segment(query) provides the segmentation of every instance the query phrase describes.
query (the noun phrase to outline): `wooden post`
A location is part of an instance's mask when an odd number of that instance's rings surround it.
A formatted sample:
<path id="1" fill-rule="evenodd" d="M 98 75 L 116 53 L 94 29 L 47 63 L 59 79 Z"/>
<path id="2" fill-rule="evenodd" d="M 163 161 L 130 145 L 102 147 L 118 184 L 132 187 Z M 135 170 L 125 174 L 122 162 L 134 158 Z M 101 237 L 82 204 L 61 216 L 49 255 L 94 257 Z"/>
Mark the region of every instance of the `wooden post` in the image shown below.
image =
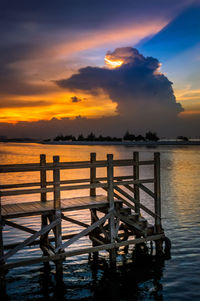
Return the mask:
<path id="1" fill-rule="evenodd" d="M 154 153 L 154 191 L 155 196 L 154 200 L 155 212 L 156 215 L 155 220 L 155 225 L 156 233 L 160 233 L 162 232 L 161 217 L 161 196 L 160 177 L 160 153 L 156 152 L 157 153 Z M 157 241 L 156 242 L 156 253 L 158 254 L 162 252 L 162 242 L 163 241 L 159 240 Z"/>
<path id="2" fill-rule="evenodd" d="M 95 183 L 96 179 L 96 167 L 91 167 L 90 170 L 90 184 L 91 184 Z M 96 161 L 96 153 L 90 153 L 90 163 L 95 163 Z M 91 197 L 96 196 L 96 188 L 90 188 L 90 195 Z"/>
<path id="3" fill-rule="evenodd" d="M 60 175 L 59 160 L 59 156 L 54 156 L 53 159 L 53 163 L 54 167 L 53 172 L 53 176 L 54 196 L 54 203 L 55 215 L 55 219 L 60 218 L 61 221 L 61 208 L 60 189 Z M 61 244 L 62 246 L 62 239 L 61 226 L 61 222 L 55 227 L 54 231 L 55 239 L 55 248 L 58 248 Z M 56 271 L 58 279 L 61 278 L 62 278 L 62 260 L 58 260 L 57 262 L 56 260 Z"/>
<path id="4" fill-rule="evenodd" d="M 46 188 L 46 170 L 44 169 L 43 168 L 40 172 L 40 178 L 41 188 Z M 41 154 L 40 157 L 40 166 L 45 166 L 46 164 L 46 156 L 45 154 Z M 41 202 L 46 202 L 47 198 L 47 196 L 46 192 L 41 192 Z"/>
<path id="5" fill-rule="evenodd" d="M 3 266 L 4 266 L 4 260 L 0 260 L 0 292 L 2 292 L 2 296 L 3 298 L 6 294 L 6 287 L 5 274 Z M 3 221 L 1 213 L 1 195 L 0 198 L 0 257 L 1 259 L 4 255 L 4 251 L 3 238 Z"/>
<path id="6" fill-rule="evenodd" d="M 107 157 L 107 176 L 108 188 L 107 192 L 108 192 L 109 211 L 113 211 L 113 213 L 109 219 L 110 233 L 110 242 L 113 243 L 115 242 L 115 234 L 116 236 L 115 230 L 114 211 L 114 200 L 113 175 L 113 154 L 108 154 Z M 111 264 L 115 263 L 116 259 L 116 254 L 115 249 L 111 249 L 110 252 L 110 258 Z"/>
<path id="7" fill-rule="evenodd" d="M 90 170 L 90 184 L 91 184 L 95 183 L 96 179 L 96 167 L 91 167 Z M 90 163 L 92 163 L 96 162 L 96 153 L 90 153 Z M 90 209 L 91 215 L 91 224 L 92 224 L 96 221 L 93 216 L 92 211 L 95 215 L 96 213 L 96 209 Z M 90 195 L 91 197 L 95 197 L 96 195 L 96 188 L 90 188 Z M 93 259 L 96 260 L 98 259 L 98 252 L 94 252 L 93 255 Z M 96 241 L 92 240 L 92 244 L 94 248 L 96 246 L 99 244 Z M 95 237 L 95 232 L 96 232 L 95 229 L 92 233 Z"/>
<path id="8" fill-rule="evenodd" d="M 133 170 L 133 176 L 134 180 L 139 180 L 139 152 L 134 152 L 133 154 L 133 158 L 135 165 L 134 163 Z M 140 195 L 139 186 L 136 184 L 134 184 L 134 197 L 137 202 L 135 205 L 135 212 L 139 214 L 140 214 L 140 205 L 139 207 L 140 199 Z"/>
<path id="9" fill-rule="evenodd" d="M 47 255 L 48 243 L 49 245 L 48 236 L 48 232 L 46 233 L 40 237 L 40 247 L 42 250 L 44 255 Z M 42 169 L 40 172 L 40 187 L 42 188 L 46 188 L 47 184 L 46 183 L 46 169 Z M 46 156 L 45 154 L 41 154 L 40 157 L 40 166 L 41 166 L 45 167 L 46 163 Z M 47 215 L 42 214 L 41 217 L 42 227 L 46 226 L 48 223 L 47 219 Z M 47 193 L 45 192 L 41 192 L 41 202 L 46 202 L 47 200 Z M 49 265 L 45 263 L 45 266 Z"/>

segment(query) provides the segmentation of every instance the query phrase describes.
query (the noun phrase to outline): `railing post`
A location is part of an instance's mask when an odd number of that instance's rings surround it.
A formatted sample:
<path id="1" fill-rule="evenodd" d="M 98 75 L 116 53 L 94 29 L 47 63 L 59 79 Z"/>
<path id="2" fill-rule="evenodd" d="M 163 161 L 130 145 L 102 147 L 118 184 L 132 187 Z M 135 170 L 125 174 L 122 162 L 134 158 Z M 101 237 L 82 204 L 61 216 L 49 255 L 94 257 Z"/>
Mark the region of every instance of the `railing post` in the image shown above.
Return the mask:
<path id="1" fill-rule="evenodd" d="M 41 188 L 46 188 L 46 169 L 41 169 L 40 174 L 40 178 Z M 40 166 L 45 167 L 46 163 L 46 156 L 45 154 L 41 154 L 40 157 Z M 42 202 L 46 202 L 47 199 L 46 194 L 47 196 L 46 192 L 41 192 L 41 200 Z"/>
<path id="2" fill-rule="evenodd" d="M 96 181 L 96 167 L 93 167 L 93 165 L 90 169 L 90 184 L 94 184 Z M 96 153 L 90 153 L 90 163 L 95 163 L 96 161 Z M 91 197 L 96 196 L 96 188 L 90 188 L 90 195 Z"/>
<path id="3" fill-rule="evenodd" d="M 55 219 L 59 218 L 60 219 L 60 223 L 56 226 L 54 231 L 55 239 L 55 248 L 58 248 L 62 244 L 61 222 L 61 208 L 60 189 L 60 175 L 59 160 L 59 156 L 54 156 L 53 159 L 53 166 L 54 164 L 53 172 L 53 176 L 54 196 L 54 203 L 55 215 Z M 56 272 L 58 277 L 61 278 L 62 278 L 62 260 L 57 260 L 56 263 Z"/>
<path id="4" fill-rule="evenodd" d="M 108 197 L 109 207 L 109 211 L 113 211 L 113 213 L 110 218 L 109 221 L 110 231 L 110 242 L 113 243 L 115 242 L 115 232 L 114 207 L 114 196 L 113 177 L 113 154 L 108 154 L 107 157 L 107 174 L 108 192 Z M 116 254 L 115 249 L 111 249 L 110 252 L 110 258 L 111 264 L 115 262 L 116 258 Z"/>
<path id="5" fill-rule="evenodd" d="M 96 181 L 96 167 L 93 167 L 93 165 L 90 169 L 90 184 L 94 184 Z M 96 209 L 90 209 L 91 215 L 91 224 L 92 224 L 96 221 L 93 214 L 96 214 Z M 90 153 L 90 163 L 95 163 L 96 161 L 96 153 Z M 96 195 L 96 188 L 90 188 L 90 195 L 91 197 L 95 197 Z M 98 252 L 94 252 L 93 255 L 93 259 L 96 260 L 98 259 Z M 91 239 L 93 247 L 97 246 L 98 244 L 97 242 Z M 93 233 L 94 237 L 97 231 L 96 229 L 92 231 L 92 235 Z"/>
<path id="6" fill-rule="evenodd" d="M 134 164 L 133 169 L 133 177 L 134 181 L 140 180 L 139 179 L 139 152 L 134 152 L 133 155 Z M 135 212 L 139 214 L 140 214 L 140 205 L 139 207 L 140 199 L 140 195 L 139 186 L 136 184 L 134 184 L 134 199 L 135 199 L 137 203 L 135 205 Z"/>
<path id="7" fill-rule="evenodd" d="M 156 218 L 155 216 L 155 228 L 157 233 L 162 233 L 161 216 L 161 196 L 160 177 L 160 153 L 156 152 L 155 154 L 154 152 L 154 192 L 155 196 L 154 201 Z M 162 242 L 163 241 L 160 240 L 156 241 L 156 252 L 158 255 L 161 251 L 162 253 Z"/>
<path id="8" fill-rule="evenodd" d="M 48 233 L 46 233 L 40 237 L 40 247 L 43 252 L 44 255 L 47 255 L 47 250 L 49 242 L 48 239 Z M 40 186 L 41 188 L 45 188 L 47 187 L 46 180 L 46 169 L 41 169 L 40 172 Z M 40 157 L 40 166 L 45 167 L 46 163 L 46 156 L 45 154 L 41 154 Z M 46 226 L 48 224 L 47 215 L 43 214 L 41 216 L 42 227 Z M 47 200 L 47 193 L 45 192 L 41 192 L 41 202 L 46 202 Z M 45 267 L 47 265 L 49 265 L 45 263 Z"/>

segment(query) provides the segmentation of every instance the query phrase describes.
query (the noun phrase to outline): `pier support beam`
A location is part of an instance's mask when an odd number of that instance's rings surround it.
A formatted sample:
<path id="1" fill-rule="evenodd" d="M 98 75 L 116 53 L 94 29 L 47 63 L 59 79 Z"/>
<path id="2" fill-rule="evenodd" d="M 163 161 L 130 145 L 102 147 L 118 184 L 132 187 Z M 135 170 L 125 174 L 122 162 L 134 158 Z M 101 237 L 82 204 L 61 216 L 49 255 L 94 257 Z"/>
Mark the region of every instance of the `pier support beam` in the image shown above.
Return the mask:
<path id="1" fill-rule="evenodd" d="M 90 169 L 90 184 L 94 184 L 96 181 L 96 167 L 92 166 Z M 96 221 L 94 217 L 95 214 L 96 216 L 96 209 L 92 209 L 90 210 L 91 214 L 91 224 L 92 224 Z M 90 163 L 95 163 L 96 161 L 96 153 L 90 153 Z M 95 197 L 96 195 L 96 188 L 90 188 L 90 195 L 91 197 Z M 93 255 L 93 259 L 96 261 L 98 258 L 98 252 L 94 252 Z M 99 244 L 94 240 L 92 239 L 91 238 L 93 247 L 97 246 Z M 96 233 L 95 229 L 92 233 L 95 237 L 95 231 Z"/>
<path id="2" fill-rule="evenodd" d="M 155 222 L 155 226 L 156 234 L 159 234 L 163 232 L 161 222 L 161 198 L 160 171 L 160 153 L 156 152 L 155 154 L 154 152 L 154 197 L 155 215 L 156 213 Z M 163 254 L 163 241 L 160 239 L 155 242 L 156 246 L 156 255 L 160 255 Z"/>
<path id="3" fill-rule="evenodd" d="M 55 215 L 55 219 L 59 218 L 60 219 L 60 223 L 54 228 L 55 242 L 55 248 L 57 248 L 62 245 L 61 218 L 61 208 L 60 189 L 60 175 L 59 160 L 59 156 L 54 156 L 53 159 L 53 163 L 54 167 L 53 172 L 54 192 L 54 205 Z M 57 280 L 62 279 L 63 273 L 63 260 L 61 259 L 60 261 L 60 259 L 55 262 L 56 266 L 56 276 Z M 60 252 L 61 251 L 62 253 L 62 250 L 58 251 Z"/>
<path id="4" fill-rule="evenodd" d="M 107 176 L 108 188 L 107 193 L 108 191 L 109 212 L 112 212 L 111 216 L 109 219 L 109 227 L 110 243 L 114 243 L 115 241 L 116 236 L 115 225 L 114 206 L 114 196 L 113 177 L 113 154 L 108 154 L 107 157 Z M 116 261 L 116 251 L 114 248 L 109 251 L 110 255 L 110 261 L 111 265 L 115 265 Z"/>
<path id="5" fill-rule="evenodd" d="M 40 247 L 43 252 L 44 255 L 49 255 L 48 252 L 48 247 L 49 243 L 48 238 L 48 232 L 47 232 L 40 237 Z M 40 171 L 40 186 L 41 188 L 45 188 L 47 187 L 46 178 L 46 169 L 43 169 L 41 170 Z M 41 216 L 41 220 L 42 228 L 48 225 L 47 215 L 43 214 Z M 46 156 L 45 154 L 41 154 L 40 157 L 40 166 L 44 167 L 45 168 L 46 162 Z M 41 197 L 41 202 L 44 202 L 44 204 L 47 200 L 47 193 L 45 192 L 41 192 L 40 199 Z M 47 266 L 50 264 L 48 263 L 44 263 L 45 266 Z"/>

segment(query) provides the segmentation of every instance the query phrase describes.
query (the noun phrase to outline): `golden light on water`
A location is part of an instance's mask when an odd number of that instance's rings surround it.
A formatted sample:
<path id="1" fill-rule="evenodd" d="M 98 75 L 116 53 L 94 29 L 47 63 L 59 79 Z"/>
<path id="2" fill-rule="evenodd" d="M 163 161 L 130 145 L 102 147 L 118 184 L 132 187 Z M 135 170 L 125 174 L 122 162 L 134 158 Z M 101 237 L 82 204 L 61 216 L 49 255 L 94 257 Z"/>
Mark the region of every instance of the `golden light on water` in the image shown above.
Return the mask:
<path id="1" fill-rule="evenodd" d="M 117 68 L 119 67 L 123 64 L 123 60 L 112 60 L 108 58 L 108 55 L 106 55 L 104 60 L 105 60 L 106 65 L 109 67 L 115 69 L 113 68 Z"/>

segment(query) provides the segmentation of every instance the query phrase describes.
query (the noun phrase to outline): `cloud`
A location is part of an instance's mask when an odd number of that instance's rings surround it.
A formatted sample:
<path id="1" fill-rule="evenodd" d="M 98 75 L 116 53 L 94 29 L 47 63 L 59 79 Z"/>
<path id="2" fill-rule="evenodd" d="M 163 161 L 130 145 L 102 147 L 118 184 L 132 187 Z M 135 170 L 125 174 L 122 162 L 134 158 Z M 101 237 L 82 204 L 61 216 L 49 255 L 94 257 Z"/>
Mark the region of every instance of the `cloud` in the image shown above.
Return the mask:
<path id="1" fill-rule="evenodd" d="M 18 100 L 14 100 L 10 99 L 10 100 L 7 99 L 6 101 L 2 102 L 0 102 L 0 109 L 9 108 L 22 108 L 33 107 L 44 106 L 48 106 L 49 104 L 45 101 L 40 100 L 38 101 L 34 101 L 24 100 L 22 101 Z"/>
<path id="2" fill-rule="evenodd" d="M 82 99 L 77 97 L 78 96 L 73 96 L 72 98 L 71 96 L 71 100 L 73 103 L 77 103 L 82 101 Z"/>
<path id="3" fill-rule="evenodd" d="M 132 120 L 132 124 L 138 126 L 143 123 L 143 125 L 157 125 L 157 128 L 166 126 L 171 122 L 177 122 L 179 113 L 183 111 L 182 106 L 176 102 L 172 87 L 172 83 L 159 71 L 160 65 L 159 61 L 157 59 L 150 57 L 145 57 L 139 53 L 137 49 L 129 47 L 115 49 L 113 52 L 108 52 L 110 60 L 115 61 L 122 60 L 123 64 L 118 68 L 113 69 L 94 67 L 89 67 L 83 68 L 69 78 L 57 81 L 57 83 L 60 87 L 75 91 L 86 91 L 94 95 L 98 95 L 98 90 L 101 89 L 108 94 L 110 98 L 113 102 L 117 102 L 117 111 L 120 117 L 130 123 Z"/>

